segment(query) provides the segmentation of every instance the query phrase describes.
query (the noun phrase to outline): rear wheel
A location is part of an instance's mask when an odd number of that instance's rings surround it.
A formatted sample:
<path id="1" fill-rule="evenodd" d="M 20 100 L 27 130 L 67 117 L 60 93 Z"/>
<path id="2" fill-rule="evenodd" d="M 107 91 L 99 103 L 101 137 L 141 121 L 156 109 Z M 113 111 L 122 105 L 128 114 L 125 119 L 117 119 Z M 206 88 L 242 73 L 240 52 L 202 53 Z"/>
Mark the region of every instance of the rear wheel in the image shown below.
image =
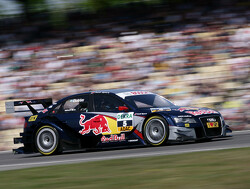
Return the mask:
<path id="1" fill-rule="evenodd" d="M 59 152 L 59 135 L 56 129 L 50 126 L 42 126 L 37 130 L 35 138 L 35 144 L 38 151 L 43 155 L 50 155 L 55 154 Z"/>
<path id="2" fill-rule="evenodd" d="M 168 124 L 165 119 L 159 116 L 152 116 L 145 122 L 143 132 L 145 141 L 149 144 L 153 146 L 158 146 L 163 144 L 167 142 L 169 134 L 169 129 Z"/>

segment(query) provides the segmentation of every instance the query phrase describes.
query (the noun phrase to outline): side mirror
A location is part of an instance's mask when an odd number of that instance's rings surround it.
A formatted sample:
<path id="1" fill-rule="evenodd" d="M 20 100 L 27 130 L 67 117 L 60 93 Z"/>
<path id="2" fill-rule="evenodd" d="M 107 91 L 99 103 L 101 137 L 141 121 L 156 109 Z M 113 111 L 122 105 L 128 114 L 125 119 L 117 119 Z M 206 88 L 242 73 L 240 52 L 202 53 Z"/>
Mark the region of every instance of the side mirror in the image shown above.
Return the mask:
<path id="1" fill-rule="evenodd" d="M 129 108 L 125 106 L 119 106 L 118 109 L 119 111 L 123 111 L 128 112 L 129 110 Z"/>

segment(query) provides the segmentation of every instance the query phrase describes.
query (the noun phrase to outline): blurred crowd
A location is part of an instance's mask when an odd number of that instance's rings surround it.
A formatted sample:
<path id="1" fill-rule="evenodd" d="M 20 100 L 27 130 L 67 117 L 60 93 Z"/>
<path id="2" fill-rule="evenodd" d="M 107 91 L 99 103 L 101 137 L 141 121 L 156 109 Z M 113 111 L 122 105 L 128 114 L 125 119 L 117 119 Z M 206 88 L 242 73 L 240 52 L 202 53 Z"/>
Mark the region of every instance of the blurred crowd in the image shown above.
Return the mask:
<path id="1" fill-rule="evenodd" d="M 3 136 L 9 135 L 11 139 L 14 131 L 22 128 L 23 118 L 4 114 L 4 102 L 19 99 L 35 99 L 52 97 L 54 101 L 71 94 L 100 89 L 127 88 L 149 90 L 164 96 L 176 104 L 183 106 L 194 106 L 215 108 L 220 111 L 229 125 L 235 130 L 250 129 L 250 95 L 249 91 L 250 85 L 250 12 L 246 7 L 224 7 L 226 8 L 209 10 L 204 8 L 186 9 L 166 12 L 164 8 L 160 8 L 157 13 L 153 12 L 142 17 L 130 16 L 112 15 L 89 22 L 84 22 L 80 20 L 70 20 L 69 29 L 46 29 L 46 21 L 25 24 L 15 23 L 15 27 L 5 29 L 0 32 L 0 105 L 1 110 L 0 117 L 0 132 L 10 132 L 4 135 L 0 133 L 0 150 L 5 150 L 6 146 L 3 141 Z"/>

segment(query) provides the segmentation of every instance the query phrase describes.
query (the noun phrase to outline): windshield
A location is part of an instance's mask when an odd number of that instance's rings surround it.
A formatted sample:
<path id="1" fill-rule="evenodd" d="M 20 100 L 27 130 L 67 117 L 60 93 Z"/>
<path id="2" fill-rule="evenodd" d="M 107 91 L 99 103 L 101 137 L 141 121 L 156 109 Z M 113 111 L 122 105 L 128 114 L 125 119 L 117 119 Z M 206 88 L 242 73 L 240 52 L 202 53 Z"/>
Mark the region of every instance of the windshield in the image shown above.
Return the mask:
<path id="1" fill-rule="evenodd" d="M 159 95 L 153 94 L 147 94 L 145 95 L 141 95 L 129 96 L 125 97 L 125 101 L 126 100 L 134 106 L 138 108 L 151 108 L 168 107 L 173 106 L 175 105 L 163 97 Z"/>

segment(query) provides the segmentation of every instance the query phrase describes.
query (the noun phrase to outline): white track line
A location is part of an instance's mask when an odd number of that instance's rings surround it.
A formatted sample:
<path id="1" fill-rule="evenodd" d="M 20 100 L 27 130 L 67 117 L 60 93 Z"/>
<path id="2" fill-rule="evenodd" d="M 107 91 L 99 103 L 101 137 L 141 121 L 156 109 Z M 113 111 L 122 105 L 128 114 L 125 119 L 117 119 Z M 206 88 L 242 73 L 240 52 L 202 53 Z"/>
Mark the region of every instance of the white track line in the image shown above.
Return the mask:
<path id="1" fill-rule="evenodd" d="M 13 151 L 0 151 L 0 155 L 1 154 L 11 153 Z"/>
<path id="2" fill-rule="evenodd" d="M 235 135 L 246 134 L 250 133 L 250 130 L 242 130 L 240 131 L 233 131 L 232 134 Z"/>

